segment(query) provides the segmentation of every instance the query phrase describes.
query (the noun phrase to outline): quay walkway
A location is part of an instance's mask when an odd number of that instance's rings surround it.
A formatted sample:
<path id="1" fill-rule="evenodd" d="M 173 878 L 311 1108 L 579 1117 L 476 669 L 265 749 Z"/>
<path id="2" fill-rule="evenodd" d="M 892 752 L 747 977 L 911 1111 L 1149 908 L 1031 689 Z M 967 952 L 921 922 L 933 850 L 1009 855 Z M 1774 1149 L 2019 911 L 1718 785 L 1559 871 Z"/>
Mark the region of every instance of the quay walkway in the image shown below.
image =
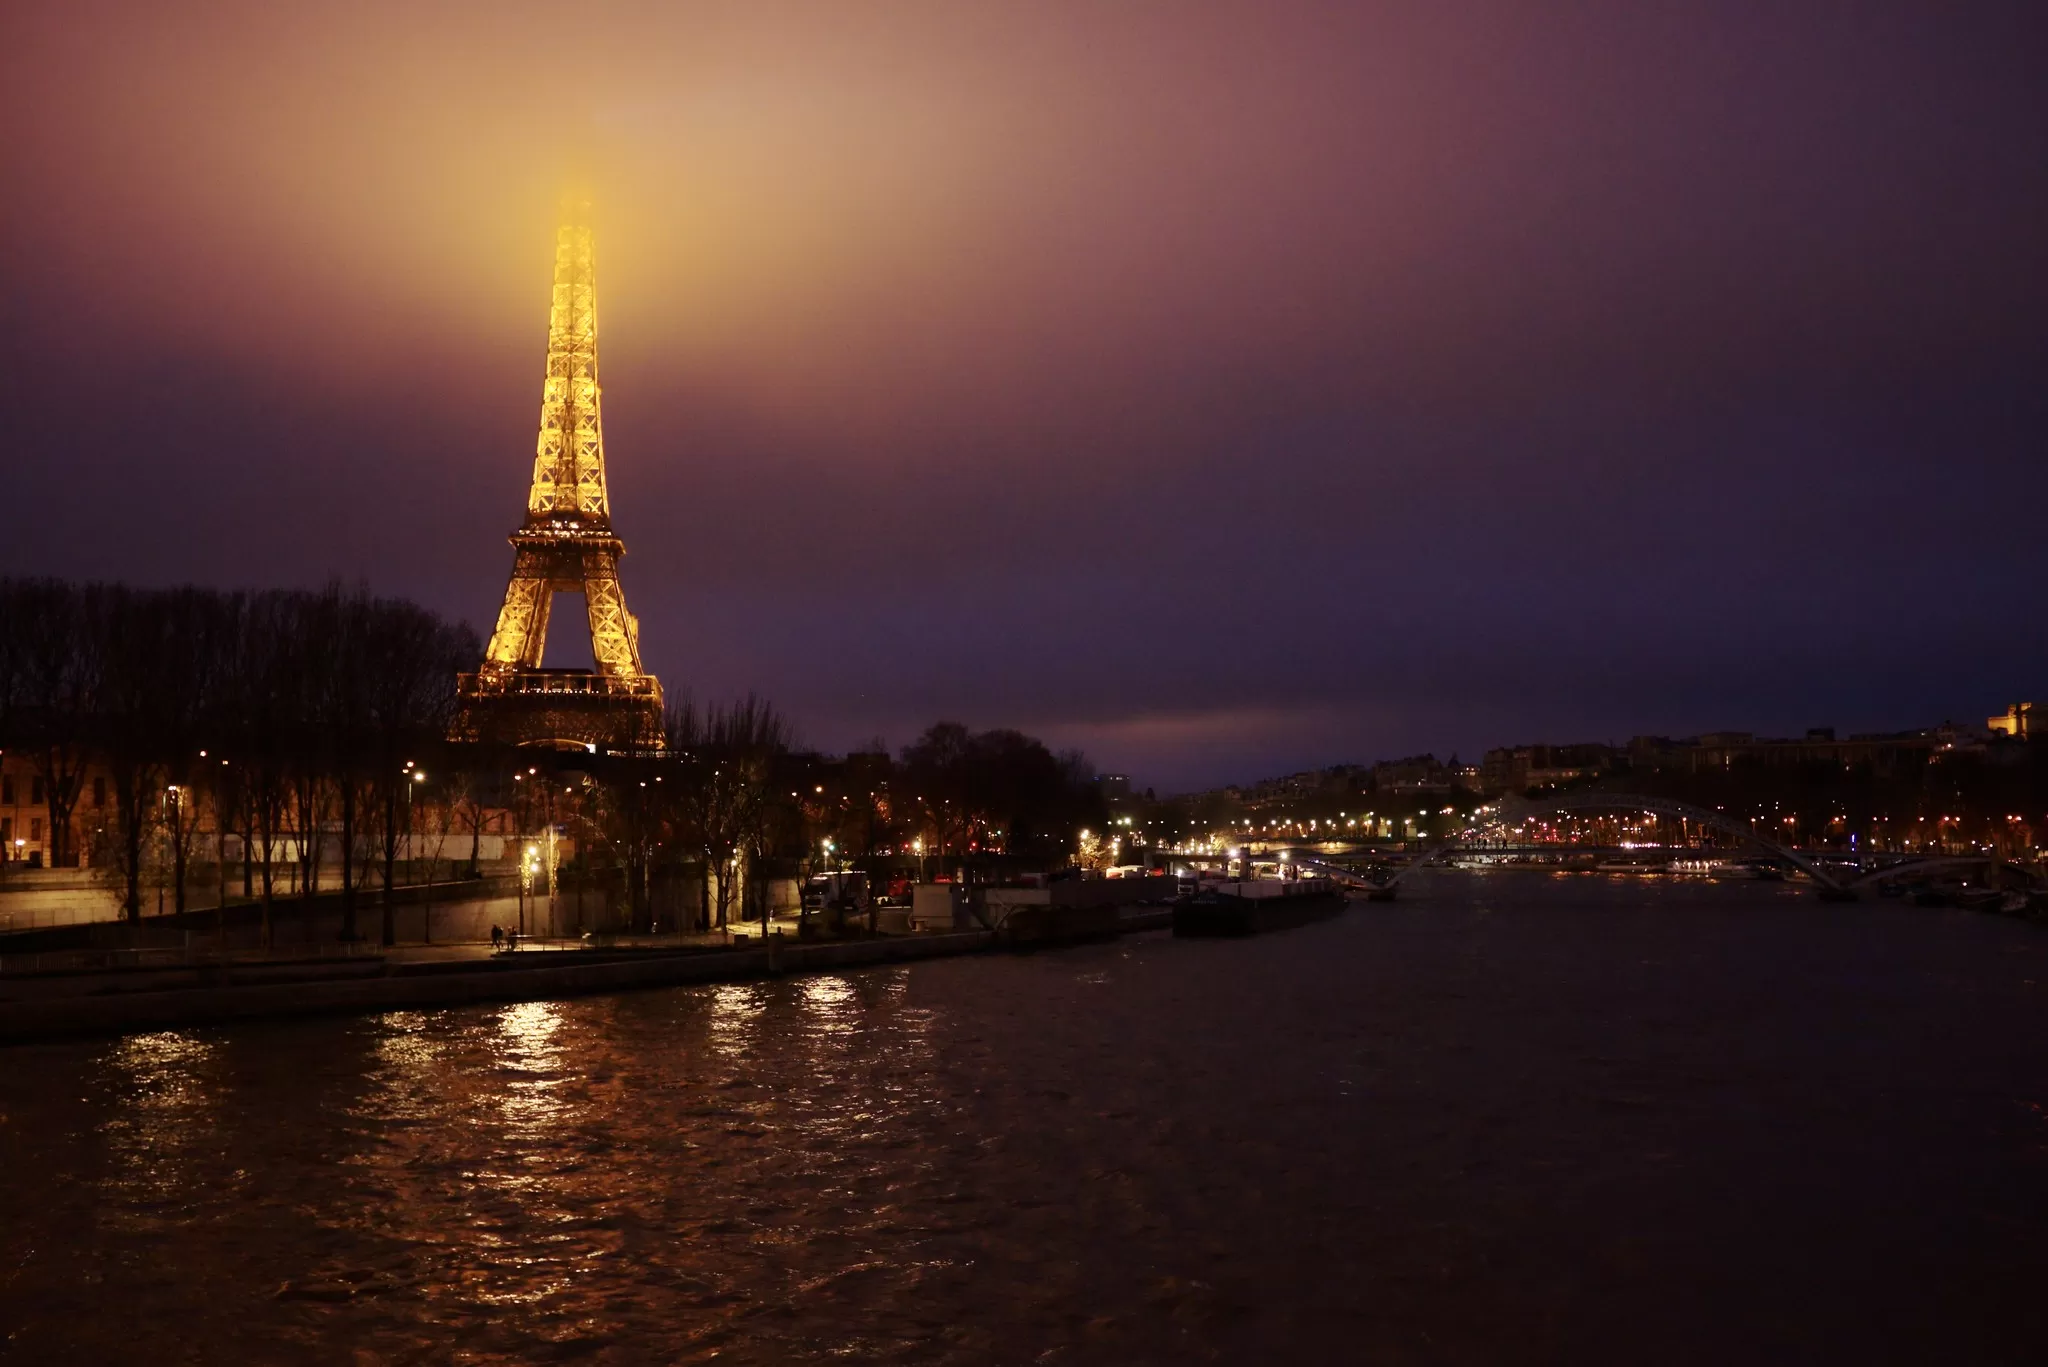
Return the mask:
<path id="1" fill-rule="evenodd" d="M 1006 946 L 1007 938 L 984 928 L 832 939 L 796 939 L 792 918 L 764 938 L 756 925 L 708 935 L 614 936 L 601 942 L 524 940 L 502 952 L 484 943 L 376 948 L 359 944 L 326 946 L 321 953 L 184 950 L 84 951 L 0 956 L 0 1045 L 54 1037 L 173 1028 L 256 1018 L 411 1009 L 524 1000 L 834 970 L 985 951 Z M 1164 928 L 1171 913 L 1135 907 L 1125 911 L 1112 934 Z"/>

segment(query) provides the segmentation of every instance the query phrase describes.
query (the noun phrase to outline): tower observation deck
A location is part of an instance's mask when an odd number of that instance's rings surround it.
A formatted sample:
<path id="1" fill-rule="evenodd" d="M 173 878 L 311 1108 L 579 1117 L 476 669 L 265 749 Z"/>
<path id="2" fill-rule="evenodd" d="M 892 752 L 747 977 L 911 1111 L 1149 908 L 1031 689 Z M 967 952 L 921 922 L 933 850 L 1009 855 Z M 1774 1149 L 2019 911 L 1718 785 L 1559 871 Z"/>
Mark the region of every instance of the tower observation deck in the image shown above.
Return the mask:
<path id="1" fill-rule="evenodd" d="M 501 610 L 478 671 L 459 675 L 456 738 L 564 748 L 652 748 L 661 740 L 662 696 L 658 680 L 641 665 L 637 621 L 626 608 L 617 566 L 626 549 L 611 525 L 601 423 L 593 244 L 586 206 L 578 206 L 558 229 L 547 355 L 538 437 L 525 518 L 509 538 L 516 554 Z M 586 601 L 593 669 L 543 668 L 542 659 L 554 593 L 580 590 Z"/>

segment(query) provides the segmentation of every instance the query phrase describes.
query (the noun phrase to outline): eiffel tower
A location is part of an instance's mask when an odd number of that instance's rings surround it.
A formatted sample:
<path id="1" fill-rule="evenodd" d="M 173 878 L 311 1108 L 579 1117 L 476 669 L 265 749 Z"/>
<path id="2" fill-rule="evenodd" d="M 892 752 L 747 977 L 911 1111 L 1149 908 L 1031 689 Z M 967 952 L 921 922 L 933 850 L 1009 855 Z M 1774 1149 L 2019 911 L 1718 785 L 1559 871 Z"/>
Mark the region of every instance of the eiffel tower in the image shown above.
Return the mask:
<path id="1" fill-rule="evenodd" d="M 612 529 L 605 474 L 598 381 L 594 258 L 587 205 L 576 205 L 558 229 L 546 368 L 536 455 L 524 522 L 510 537 L 516 556 L 501 610 L 479 671 L 458 676 L 457 739 L 565 748 L 644 749 L 659 745 L 663 699 L 658 680 L 642 668 L 636 619 L 627 611 L 617 571 L 625 545 Z M 541 667 L 553 594 L 580 590 L 585 596 L 594 670 Z"/>

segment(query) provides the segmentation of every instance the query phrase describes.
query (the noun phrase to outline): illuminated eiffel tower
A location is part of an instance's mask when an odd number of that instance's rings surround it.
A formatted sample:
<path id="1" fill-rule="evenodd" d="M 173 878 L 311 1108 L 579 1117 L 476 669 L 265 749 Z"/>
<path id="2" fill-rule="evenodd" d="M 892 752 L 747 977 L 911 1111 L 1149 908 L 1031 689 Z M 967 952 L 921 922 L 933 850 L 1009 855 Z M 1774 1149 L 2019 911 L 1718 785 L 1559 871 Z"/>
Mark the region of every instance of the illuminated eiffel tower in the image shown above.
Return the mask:
<path id="1" fill-rule="evenodd" d="M 636 619 L 627 611 L 617 572 L 624 545 L 611 526 L 602 443 L 593 248 L 586 206 L 578 205 L 558 230 L 547 358 L 537 448 L 525 520 L 510 538 L 516 555 L 501 611 L 478 673 L 459 675 L 457 738 L 565 748 L 646 748 L 659 744 L 663 703 L 659 682 L 641 666 Z M 541 667 L 553 594 L 580 590 L 585 596 L 594 670 Z"/>

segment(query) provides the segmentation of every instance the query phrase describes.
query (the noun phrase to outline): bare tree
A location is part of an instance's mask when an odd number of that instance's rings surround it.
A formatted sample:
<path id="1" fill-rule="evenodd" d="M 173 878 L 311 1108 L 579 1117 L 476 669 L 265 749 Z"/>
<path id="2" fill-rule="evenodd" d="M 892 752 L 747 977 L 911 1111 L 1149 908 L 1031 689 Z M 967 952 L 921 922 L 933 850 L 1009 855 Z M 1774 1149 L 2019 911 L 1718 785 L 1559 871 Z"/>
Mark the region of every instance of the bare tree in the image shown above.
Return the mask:
<path id="1" fill-rule="evenodd" d="M 409 790 L 417 765 L 411 757 L 442 740 L 451 719 L 456 672 L 481 652 L 481 644 L 467 627 L 452 627 L 414 604 L 391 600 L 374 600 L 363 605 L 357 645 L 365 683 L 364 712 L 369 778 L 366 789 L 378 818 L 383 887 L 380 943 L 395 944 L 395 867 L 398 848 L 414 814 Z"/>
<path id="2" fill-rule="evenodd" d="M 397 751 L 436 744 L 445 736 L 455 671 L 479 652 L 474 634 L 414 605 L 332 585 L 318 593 L 233 594 L 188 587 L 158 590 L 0 578 L 0 745 L 33 755 L 49 807 L 52 861 L 70 862 L 77 847 L 74 818 L 88 760 L 103 766 L 114 809 L 104 846 L 127 920 L 139 919 L 145 874 L 184 907 L 195 838 L 211 814 L 220 908 L 226 903 L 228 833 L 241 835 L 245 895 L 250 895 L 261 848 L 265 942 L 272 940 L 278 846 L 294 838 L 303 896 L 318 895 L 324 842 L 337 815 L 345 934 L 354 934 L 356 895 L 372 867 L 379 835 L 387 888 L 393 881 L 399 802 Z M 105 820 L 96 778 L 93 815 Z"/>
<path id="3" fill-rule="evenodd" d="M 789 749 L 790 729 L 771 704 L 751 694 L 730 706 L 699 710 L 686 698 L 671 708 L 666 719 L 667 745 L 673 757 L 678 783 L 677 803 L 681 822 L 698 843 L 705 864 L 704 913 L 710 925 L 727 925 L 736 895 L 745 884 L 773 790 L 775 763 Z"/>
<path id="4" fill-rule="evenodd" d="M 474 878 L 479 875 L 481 836 L 493 810 L 504 805 L 502 794 L 498 791 L 503 785 L 491 780 L 473 755 L 470 761 L 448 776 L 441 785 L 450 809 L 450 822 L 468 834 L 469 844 L 466 866 L 467 876 Z"/>
<path id="5" fill-rule="evenodd" d="M 157 761 L 167 780 L 167 791 L 178 798 L 167 805 L 176 910 L 182 914 L 187 908 L 188 870 L 199 833 L 201 802 L 213 785 L 199 781 L 206 728 L 214 721 L 214 695 L 222 680 L 234 632 L 233 622 L 242 610 L 243 596 L 183 587 L 151 595 L 158 626 L 157 683 L 151 691 L 153 735 Z"/>
<path id="6" fill-rule="evenodd" d="M 25 616 L 29 582 L 10 578 L 0 578 L 0 753 L 16 744 L 23 671 L 21 625 Z"/>
<path id="7" fill-rule="evenodd" d="M 117 834 L 115 865 L 125 916 L 131 923 L 140 919 L 142 886 L 151 835 L 160 816 L 161 769 L 154 696 L 165 626 L 152 595 L 117 585 L 88 585 L 81 595 L 81 617 L 101 669 L 101 702 L 94 719 L 94 743 L 107 768 L 115 799 Z"/>
<path id="8" fill-rule="evenodd" d="M 6 648 L 16 661 L 14 689 L 21 743 L 32 756 L 43 789 L 49 822 L 49 859 L 54 866 L 67 866 L 78 860 L 72 816 L 81 791 L 87 757 L 86 730 L 98 709 L 97 691 L 99 658 L 87 637 L 78 588 L 58 580 L 17 581 L 7 613 Z"/>
<path id="9" fill-rule="evenodd" d="M 295 596 L 288 613 L 292 631 L 276 645 L 284 772 L 288 774 L 290 816 L 300 896 L 309 909 L 319 890 L 326 830 L 334 812 L 336 788 L 331 756 L 329 715 L 333 707 L 334 676 L 339 649 L 339 592 L 331 588 L 321 594 Z"/>
<path id="10" fill-rule="evenodd" d="M 451 783 L 444 770 L 441 774 L 426 777 L 415 784 L 412 828 L 426 857 L 425 902 L 422 919 L 423 940 L 431 943 L 431 918 L 434 896 L 434 878 L 447 841 L 458 823 L 457 809 L 451 795 Z M 414 863 L 418 861 L 418 851 L 414 852 Z"/>
<path id="11" fill-rule="evenodd" d="M 244 715 L 238 751 L 249 836 L 245 845 L 260 851 L 261 941 L 266 949 L 274 945 L 275 867 L 278 845 L 289 821 L 292 791 L 291 763 L 299 697 L 294 640 L 302 624 L 303 595 L 268 592 L 252 600 L 235 656 Z"/>
<path id="12" fill-rule="evenodd" d="M 331 644 L 328 662 L 332 673 L 325 699 L 326 758 L 338 808 L 338 846 L 341 880 L 342 940 L 360 939 L 357 923 L 357 894 L 362 864 L 360 819 L 367 790 L 370 666 L 365 649 L 369 610 L 368 593 L 360 587 L 348 592 L 332 584 L 322 596 Z"/>
<path id="13" fill-rule="evenodd" d="M 1089 762 L 1078 751 L 1056 756 L 1039 741 L 1014 730 L 998 729 L 975 733 L 953 722 L 933 726 L 903 752 L 904 777 L 941 854 L 999 845 L 1007 850 L 1052 854 L 1063 848 L 1077 826 L 1100 823 L 1103 815 Z"/>

